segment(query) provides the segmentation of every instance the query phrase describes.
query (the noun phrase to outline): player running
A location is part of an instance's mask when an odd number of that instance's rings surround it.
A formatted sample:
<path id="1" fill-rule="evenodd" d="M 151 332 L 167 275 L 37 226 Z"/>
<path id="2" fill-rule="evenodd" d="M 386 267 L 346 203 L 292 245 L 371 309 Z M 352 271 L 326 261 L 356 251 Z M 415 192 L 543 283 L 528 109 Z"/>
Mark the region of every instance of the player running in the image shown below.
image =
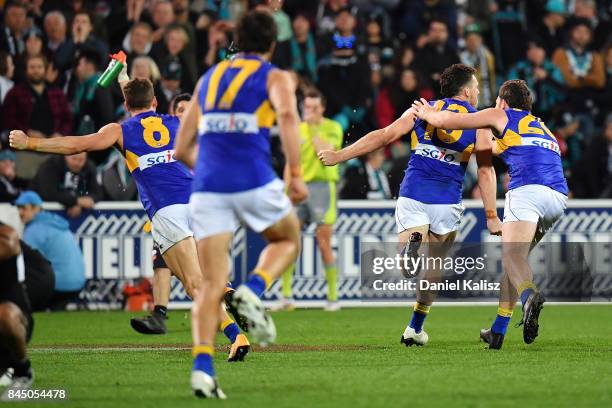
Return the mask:
<path id="1" fill-rule="evenodd" d="M 213 362 L 215 333 L 219 322 L 218 314 L 214 313 L 222 300 L 229 269 L 227 251 L 235 230 L 241 222 L 260 234 L 268 241 L 253 272 L 235 292 L 231 303 L 247 320 L 250 334 L 257 342 L 268 343 L 275 341 L 276 330 L 260 299 L 266 289 L 297 257 L 300 247 L 299 222 L 285 193 L 284 183 L 277 177 L 271 163 L 270 130 L 276 117 L 289 167 L 288 193 L 294 202 L 302 201 L 308 194 L 301 173 L 299 143 L 299 118 L 296 105 L 295 84 L 290 75 L 268 62 L 274 48 L 277 32 L 274 20 L 268 13 L 255 11 L 244 15 L 236 26 L 235 41 L 241 53 L 231 60 L 222 61 L 207 71 L 196 85 L 193 100 L 184 116 L 175 147 L 177 158 L 195 170 L 190 208 L 205 284 L 195 300 L 193 334 L 194 340 L 191 385 L 196 397 L 226 398 L 217 383 Z M 196 132 L 199 140 L 199 154 L 196 148 Z"/>
<path id="2" fill-rule="evenodd" d="M 523 339 L 526 344 L 532 343 L 538 335 L 539 315 L 545 299 L 533 283 L 533 272 L 528 263 L 529 253 L 542 238 L 548 229 L 563 215 L 567 202 L 568 189 L 562 166 L 559 147 L 555 137 L 543 122 L 531 114 L 532 98 L 526 82 L 522 80 L 509 80 L 501 86 L 495 108 L 489 108 L 474 114 L 467 115 L 448 112 L 436 112 L 424 101 L 415 103 L 417 117 L 435 126 L 450 129 L 483 128 L 488 127 L 493 130 L 496 139 L 495 150 L 504 160 L 509 168 L 510 182 L 505 201 L 502 232 L 504 277 L 502 281 L 498 312 L 491 328 L 481 330 L 480 337 L 493 349 L 500 349 L 515 305 L 519 296 L 522 304 Z"/>
<path id="3" fill-rule="evenodd" d="M 12 227 L 0 223 L 0 374 L 12 368 L 12 377 L 0 399 L 4 401 L 16 400 L 14 396 L 15 391 L 29 389 L 33 381 L 33 373 L 27 353 L 27 344 L 31 338 L 33 327 L 33 321 L 29 301 L 23 283 L 25 279 L 25 267 L 18 234 Z"/>
<path id="4" fill-rule="evenodd" d="M 324 164 L 333 165 L 369 153 L 395 141 L 412 130 L 411 143 L 412 152 L 405 175 L 400 187 L 400 196 L 397 201 L 395 214 L 400 246 L 404 247 L 409 256 L 416 256 L 422 241 L 430 243 L 428 256 L 443 258 L 454 240 L 464 211 L 461 201 L 462 186 L 468 161 L 475 149 L 478 166 L 478 182 L 487 218 L 487 227 L 491 233 L 498 234 L 501 228 L 501 222 L 497 216 L 495 204 L 496 186 L 495 172 L 492 166 L 492 146 L 490 130 L 459 130 L 451 132 L 415 117 L 415 110 L 411 108 L 389 126 L 369 133 L 353 144 L 338 151 L 326 150 L 320 152 L 319 157 Z M 432 110 L 474 113 L 478 100 L 478 82 L 473 68 L 460 64 L 455 64 L 445 70 L 440 77 L 441 92 L 444 99 L 433 102 Z M 412 318 L 401 337 L 401 342 L 407 346 L 422 346 L 428 342 L 428 335 L 422 328 L 437 292 L 430 290 L 418 290 Z M 423 278 L 430 282 L 440 281 L 442 271 L 431 269 L 425 272 Z"/>
<path id="5" fill-rule="evenodd" d="M 189 217 L 188 202 L 193 178 L 191 172 L 181 163 L 174 158 L 173 144 L 180 122 L 176 116 L 156 114 L 155 110 L 157 103 L 151 82 L 147 79 L 133 79 L 122 86 L 125 99 L 125 107 L 132 117 L 121 124 L 111 123 L 101 128 L 97 133 L 81 136 L 67 136 L 44 139 L 30 138 L 23 132 L 18 130 L 11 131 L 9 137 L 10 146 L 19 150 L 28 150 L 69 155 L 85 151 L 103 150 L 113 146 L 117 147 L 126 159 L 127 166 L 137 186 L 142 204 L 151 221 L 154 244 L 158 249 L 169 268 L 182 283 L 188 294 L 193 300 L 202 283 L 202 276 L 197 259 L 197 252 Z M 232 337 L 236 346 L 231 349 L 230 362 L 235 359 L 242 360 L 249 350 L 250 346 L 244 335 L 239 335 L 239 329 L 234 322 L 228 323 L 228 318 L 224 309 L 219 305 L 214 309 L 221 321 L 233 325 Z"/>

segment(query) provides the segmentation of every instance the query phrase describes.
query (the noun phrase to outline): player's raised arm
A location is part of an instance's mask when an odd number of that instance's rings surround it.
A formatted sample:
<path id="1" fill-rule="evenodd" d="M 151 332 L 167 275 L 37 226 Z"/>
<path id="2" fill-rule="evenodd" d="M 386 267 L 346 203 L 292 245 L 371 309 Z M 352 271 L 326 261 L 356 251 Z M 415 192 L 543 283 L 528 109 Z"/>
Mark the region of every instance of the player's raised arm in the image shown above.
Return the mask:
<path id="1" fill-rule="evenodd" d="M 97 151 L 106 149 L 116 144 L 122 144 L 122 133 L 121 126 L 115 122 L 102 127 L 98 132 L 92 134 L 80 136 L 67 136 L 48 138 L 45 139 L 28 137 L 25 133 L 19 130 L 14 130 L 9 133 L 9 143 L 11 147 L 17 150 L 29 150 L 41 152 L 70 155 L 82 152 Z"/>
<path id="2" fill-rule="evenodd" d="M 387 127 L 370 132 L 356 142 L 338 151 L 328 150 L 323 150 L 318 153 L 319 158 L 324 165 L 331 166 L 363 155 L 376 150 L 395 141 L 412 130 L 415 122 L 415 112 L 412 107 L 402 114 L 402 116 L 396 120 Z"/>
<path id="3" fill-rule="evenodd" d="M 304 200 L 308 194 L 307 189 L 302 179 L 300 151 L 299 124 L 299 117 L 295 92 L 296 85 L 289 73 L 281 70 L 272 70 L 268 77 L 268 88 L 270 101 L 275 111 L 281 139 L 289 171 L 288 190 L 289 196 L 294 203 L 298 203 Z"/>
<path id="4" fill-rule="evenodd" d="M 500 235 L 502 225 L 497 215 L 496 204 L 496 199 L 497 183 L 495 170 L 492 163 L 493 136 L 490 129 L 479 129 L 476 135 L 475 150 L 478 167 L 478 185 L 483 203 L 487 222 L 487 227 L 492 235 Z"/>
<path id="5" fill-rule="evenodd" d="M 188 168 L 193 169 L 197 160 L 197 153 L 196 146 L 199 115 L 201 111 L 198 96 L 200 92 L 201 80 L 199 80 L 194 90 L 193 96 L 190 101 L 186 110 L 181 119 L 178 133 L 175 140 L 174 153 L 175 158 L 185 164 Z"/>
<path id="6" fill-rule="evenodd" d="M 413 102 L 413 107 L 416 112 L 416 116 L 436 128 L 447 129 L 473 129 L 490 128 L 495 129 L 501 133 L 504 129 L 508 121 L 507 117 L 503 109 L 497 108 L 490 108 L 474 113 L 457 113 L 449 111 L 438 111 L 428 103 L 425 99 Z"/>

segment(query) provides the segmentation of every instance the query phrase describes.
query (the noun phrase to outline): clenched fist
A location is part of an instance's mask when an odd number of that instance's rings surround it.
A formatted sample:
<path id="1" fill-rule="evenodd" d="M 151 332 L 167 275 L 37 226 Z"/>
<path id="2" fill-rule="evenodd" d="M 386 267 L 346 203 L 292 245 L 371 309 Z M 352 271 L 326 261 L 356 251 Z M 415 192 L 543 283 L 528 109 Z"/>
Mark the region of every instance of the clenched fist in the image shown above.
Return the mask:
<path id="1" fill-rule="evenodd" d="M 323 150 L 319 151 L 318 156 L 319 160 L 326 166 L 332 166 L 338 164 L 340 160 L 339 159 L 339 155 L 337 151 L 329 150 Z"/>
<path id="2" fill-rule="evenodd" d="M 19 130 L 12 130 L 9 134 L 9 144 L 11 148 L 18 150 L 23 150 L 27 148 L 28 137 L 23 131 Z"/>

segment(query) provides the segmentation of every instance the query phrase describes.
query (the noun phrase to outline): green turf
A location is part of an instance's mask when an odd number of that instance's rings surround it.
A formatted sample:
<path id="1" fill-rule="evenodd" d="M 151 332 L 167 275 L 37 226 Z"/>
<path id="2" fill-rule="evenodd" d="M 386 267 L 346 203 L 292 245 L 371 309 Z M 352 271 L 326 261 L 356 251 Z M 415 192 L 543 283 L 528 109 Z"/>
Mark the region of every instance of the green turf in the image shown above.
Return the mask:
<path id="1" fill-rule="evenodd" d="M 229 399 L 223 402 L 198 400 L 191 396 L 189 387 L 190 351 L 136 351 L 82 350 L 84 346 L 188 346 L 190 339 L 188 315 L 184 312 L 171 312 L 168 336 L 148 337 L 133 333 L 128 323 L 129 314 L 114 312 L 37 314 L 31 357 L 36 373 L 36 389 L 63 388 L 69 391 L 69 402 L 57 405 L 80 407 L 183 407 L 209 405 L 228 407 L 433 407 L 539 407 L 612 406 L 612 306 L 548 306 L 542 313 L 540 336 L 533 345 L 523 345 L 521 329 L 510 328 L 502 351 L 487 351 L 478 340 L 478 329 L 489 326 L 496 307 L 434 307 L 426 323 L 431 342 L 424 348 L 404 348 L 398 341 L 411 312 L 401 308 L 351 309 L 333 313 L 311 310 L 275 313 L 279 344 L 289 346 L 287 351 L 254 352 L 242 363 L 225 363 L 225 353 L 217 353 L 215 359 L 219 380 Z M 521 319 L 519 310 L 511 324 Z M 40 403 L 41 408 L 56 404 Z"/>

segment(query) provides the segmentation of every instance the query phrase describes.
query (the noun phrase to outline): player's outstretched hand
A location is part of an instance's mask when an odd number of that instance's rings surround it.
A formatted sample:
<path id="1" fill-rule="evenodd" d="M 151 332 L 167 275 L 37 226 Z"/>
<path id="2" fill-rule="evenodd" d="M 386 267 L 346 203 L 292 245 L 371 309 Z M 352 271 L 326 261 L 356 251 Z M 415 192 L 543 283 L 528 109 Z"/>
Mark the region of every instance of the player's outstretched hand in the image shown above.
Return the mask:
<path id="1" fill-rule="evenodd" d="M 12 130 L 9 134 L 9 144 L 11 148 L 18 150 L 23 150 L 27 148 L 28 137 L 23 131 L 19 130 Z"/>
<path id="2" fill-rule="evenodd" d="M 335 165 L 339 163 L 339 155 L 337 151 L 329 150 L 322 150 L 318 152 L 318 157 L 321 162 L 326 166 L 331 166 Z"/>
<path id="3" fill-rule="evenodd" d="M 308 189 L 306 185 L 301 177 L 292 177 L 289 182 L 288 187 L 288 195 L 293 204 L 298 204 L 306 200 L 308 196 Z"/>
<path id="4" fill-rule="evenodd" d="M 412 105 L 415 111 L 416 116 L 421 119 L 426 121 L 429 114 L 436 112 L 435 108 L 429 104 L 427 100 L 423 98 L 419 100 L 415 100 Z"/>
<path id="5" fill-rule="evenodd" d="M 487 227 L 491 235 L 495 235 L 500 236 L 502 235 L 502 223 L 498 216 L 494 218 L 491 218 L 487 219 Z"/>

